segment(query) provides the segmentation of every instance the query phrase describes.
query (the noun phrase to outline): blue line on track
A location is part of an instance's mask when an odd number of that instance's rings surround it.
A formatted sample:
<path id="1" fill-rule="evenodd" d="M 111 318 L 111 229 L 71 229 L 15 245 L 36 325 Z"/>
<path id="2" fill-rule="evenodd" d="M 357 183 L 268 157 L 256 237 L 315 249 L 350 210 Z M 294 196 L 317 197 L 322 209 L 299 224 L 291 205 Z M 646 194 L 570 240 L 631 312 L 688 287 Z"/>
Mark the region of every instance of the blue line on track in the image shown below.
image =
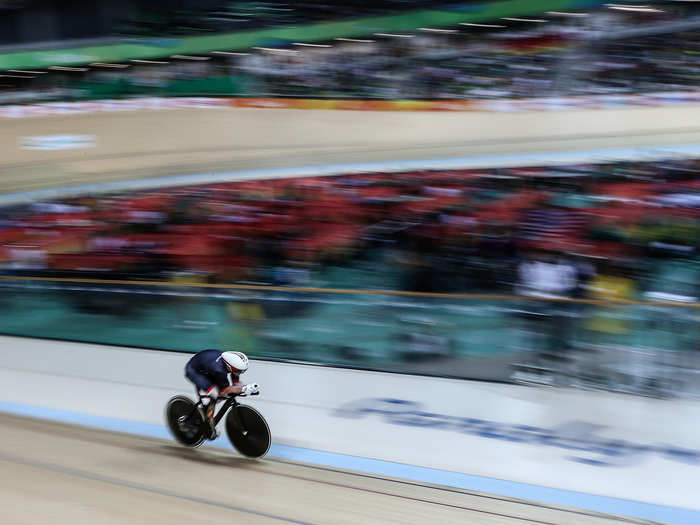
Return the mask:
<path id="1" fill-rule="evenodd" d="M 377 475 L 447 486 L 551 504 L 578 508 L 593 511 L 681 525 L 700 525 L 700 511 L 634 501 L 503 480 L 374 459 L 277 444 L 273 444 L 268 456 L 369 473 Z M 0 412 L 144 436 L 165 439 L 172 439 L 166 426 L 22 404 L 0 401 Z M 209 446 L 228 449 L 232 448 L 225 438 L 219 438 Z"/>

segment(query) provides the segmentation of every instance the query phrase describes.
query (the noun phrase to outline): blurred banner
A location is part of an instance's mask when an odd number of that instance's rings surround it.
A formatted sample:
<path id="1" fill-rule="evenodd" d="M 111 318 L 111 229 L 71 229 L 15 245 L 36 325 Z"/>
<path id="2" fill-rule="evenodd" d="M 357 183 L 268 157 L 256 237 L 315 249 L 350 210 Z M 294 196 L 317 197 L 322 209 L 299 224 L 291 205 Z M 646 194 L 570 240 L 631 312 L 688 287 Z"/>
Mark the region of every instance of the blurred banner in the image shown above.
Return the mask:
<path id="1" fill-rule="evenodd" d="M 118 100 L 99 100 L 87 102 L 61 102 L 6 106 L 0 107 L 0 118 L 22 118 L 46 116 L 109 112 L 199 108 L 243 107 L 258 108 L 334 110 L 377 111 L 526 111 L 594 109 L 641 106 L 670 106 L 692 104 L 700 102 L 700 90 L 668 93 L 651 93 L 642 95 L 610 96 L 588 96 L 511 100 L 428 100 L 424 101 L 402 100 L 352 100 L 276 98 L 226 98 L 192 97 L 172 98 L 154 97 Z"/>

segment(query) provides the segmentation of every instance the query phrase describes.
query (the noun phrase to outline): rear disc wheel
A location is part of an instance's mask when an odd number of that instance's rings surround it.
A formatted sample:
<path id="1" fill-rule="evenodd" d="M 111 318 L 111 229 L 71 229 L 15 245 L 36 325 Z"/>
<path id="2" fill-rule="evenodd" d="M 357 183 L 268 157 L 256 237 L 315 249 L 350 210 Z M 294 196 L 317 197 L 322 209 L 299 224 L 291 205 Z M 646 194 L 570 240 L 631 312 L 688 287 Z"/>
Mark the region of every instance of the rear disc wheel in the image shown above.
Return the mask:
<path id="1" fill-rule="evenodd" d="M 203 422 L 201 415 L 194 402 L 186 396 L 176 396 L 170 399 L 166 407 L 166 419 L 169 428 L 174 438 L 183 445 L 190 447 L 197 447 L 203 443 L 205 438 L 201 430 Z"/>

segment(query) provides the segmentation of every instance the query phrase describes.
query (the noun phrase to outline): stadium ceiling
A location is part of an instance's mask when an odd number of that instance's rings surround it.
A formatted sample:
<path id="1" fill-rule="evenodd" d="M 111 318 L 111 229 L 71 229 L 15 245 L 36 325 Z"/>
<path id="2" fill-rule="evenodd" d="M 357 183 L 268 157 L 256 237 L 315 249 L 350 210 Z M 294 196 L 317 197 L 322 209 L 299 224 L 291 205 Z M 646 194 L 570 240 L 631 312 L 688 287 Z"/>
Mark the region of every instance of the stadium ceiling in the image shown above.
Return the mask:
<path id="1" fill-rule="evenodd" d="M 24 8 L 32 2 L 29 0 L 0 0 L 0 10 L 19 9 Z"/>

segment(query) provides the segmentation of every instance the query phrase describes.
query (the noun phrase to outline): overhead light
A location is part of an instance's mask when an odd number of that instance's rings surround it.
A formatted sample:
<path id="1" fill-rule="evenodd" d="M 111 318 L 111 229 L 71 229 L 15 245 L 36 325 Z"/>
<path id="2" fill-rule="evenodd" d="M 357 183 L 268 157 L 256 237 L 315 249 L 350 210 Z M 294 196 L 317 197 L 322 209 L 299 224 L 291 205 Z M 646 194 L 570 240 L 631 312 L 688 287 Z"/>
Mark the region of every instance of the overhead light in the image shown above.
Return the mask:
<path id="1" fill-rule="evenodd" d="M 474 27 L 495 28 L 504 28 L 508 27 L 506 25 L 490 24 L 470 23 L 461 23 L 458 25 L 470 26 Z"/>
<path id="2" fill-rule="evenodd" d="M 519 18 L 505 17 L 501 19 L 503 20 L 521 22 L 525 22 L 542 23 L 547 22 L 547 20 L 541 19 L 533 19 Z"/>
<path id="3" fill-rule="evenodd" d="M 276 48 L 260 47 L 253 47 L 253 49 L 272 53 L 277 54 L 296 54 L 301 53 L 297 50 L 285 49 Z"/>
<path id="4" fill-rule="evenodd" d="M 94 62 L 96 63 L 91 63 L 90 66 L 98 67 L 113 68 L 122 69 L 130 67 L 130 65 L 126 64 L 118 64 L 108 63 Z"/>
<path id="5" fill-rule="evenodd" d="M 210 53 L 213 54 L 219 55 L 236 56 L 246 56 L 250 55 L 250 53 L 238 52 L 218 51 L 214 51 Z"/>
<path id="6" fill-rule="evenodd" d="M 169 58 L 178 59 L 190 60 L 201 61 L 210 60 L 211 58 L 212 57 L 198 56 L 178 55 L 180 54 L 176 55 L 173 55 Z"/>
<path id="7" fill-rule="evenodd" d="M 575 12 L 569 12 L 551 11 L 547 11 L 546 14 L 554 16 L 565 16 L 578 17 L 589 16 L 589 13 Z"/>
<path id="8" fill-rule="evenodd" d="M 30 76 L 14 75 L 0 74 L 0 77 L 5 78 L 11 78 L 28 79 L 32 79 L 37 77 L 35 76 Z"/>
<path id="9" fill-rule="evenodd" d="M 11 69 L 7 71 L 9 72 L 18 73 L 25 73 L 34 75 L 38 74 L 43 75 L 49 73 L 46 71 L 37 71 L 23 70 Z"/>
<path id="10" fill-rule="evenodd" d="M 444 33 L 457 33 L 458 31 L 459 30 L 449 29 L 428 28 L 426 28 L 422 27 L 418 29 L 421 31 L 427 32 Z"/>
<path id="11" fill-rule="evenodd" d="M 374 40 L 368 39 L 364 39 L 344 38 L 335 38 L 335 40 L 340 41 L 350 42 L 365 43 L 372 43 L 376 41 Z"/>
<path id="12" fill-rule="evenodd" d="M 146 60 L 140 59 L 134 59 L 130 61 L 134 63 L 153 64 L 168 64 L 171 62 L 165 61 Z"/>
<path id="13" fill-rule="evenodd" d="M 82 72 L 87 71 L 90 69 L 88 68 L 72 67 L 60 66 L 51 66 L 47 69 L 52 70 L 65 71 Z"/>
<path id="14" fill-rule="evenodd" d="M 663 10 L 654 8 L 647 6 L 634 6 L 611 4 L 606 4 L 607 7 L 614 10 L 628 11 L 637 12 L 663 12 Z"/>
<path id="15" fill-rule="evenodd" d="M 312 47 L 329 48 L 333 46 L 326 44 L 322 44 L 302 43 L 296 42 L 292 44 L 298 46 Z"/>
<path id="16" fill-rule="evenodd" d="M 414 37 L 414 35 L 402 34 L 382 33 L 375 33 L 376 36 L 390 37 L 403 38 L 410 38 Z"/>

